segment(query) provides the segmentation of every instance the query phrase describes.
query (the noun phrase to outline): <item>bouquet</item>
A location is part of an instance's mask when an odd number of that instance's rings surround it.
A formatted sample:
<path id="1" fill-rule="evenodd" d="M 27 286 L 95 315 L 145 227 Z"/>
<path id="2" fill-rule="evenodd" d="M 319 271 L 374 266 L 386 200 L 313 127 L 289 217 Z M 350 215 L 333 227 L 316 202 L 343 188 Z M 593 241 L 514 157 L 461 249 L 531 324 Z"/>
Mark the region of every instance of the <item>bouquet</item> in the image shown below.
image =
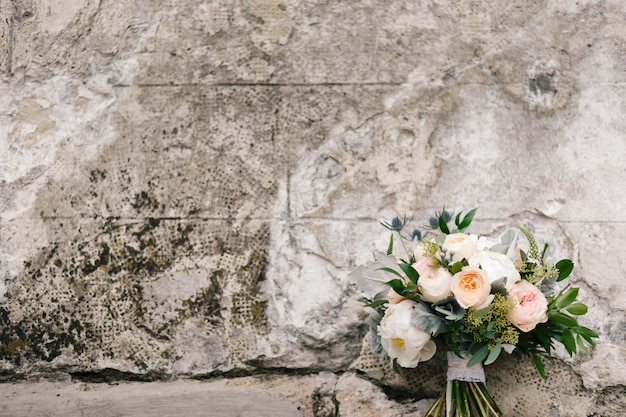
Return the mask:
<path id="1" fill-rule="evenodd" d="M 476 208 L 466 213 L 451 214 L 445 208 L 429 219 L 428 225 L 407 234 L 409 220 L 396 217 L 390 222 L 380 222 L 391 233 L 387 253 L 376 252 L 374 261 L 358 267 L 349 275 L 356 283 L 368 306 L 376 310 L 371 319 L 372 349 L 377 355 L 394 361 L 401 367 L 412 368 L 430 359 L 439 351 L 446 354 L 448 361 L 447 383 L 424 417 L 475 417 L 502 416 L 502 411 L 486 387 L 483 366 L 491 364 L 504 352 L 510 353 L 516 349 L 530 356 L 540 376 L 546 378 L 541 356 L 550 356 L 557 342 L 562 344 L 570 356 L 580 351 L 587 352 L 598 336 L 594 331 L 579 324 L 575 317 L 587 313 L 587 305 L 576 301 L 580 289 L 567 285 L 556 291 L 573 270 L 572 260 L 564 259 L 553 264 L 548 261 L 549 244 L 539 246 L 532 233 L 527 228 L 508 229 L 497 239 L 466 233 L 476 213 Z M 401 257 L 394 256 L 394 238 L 399 239 L 404 252 Z M 519 245 L 525 240 L 525 250 Z"/>

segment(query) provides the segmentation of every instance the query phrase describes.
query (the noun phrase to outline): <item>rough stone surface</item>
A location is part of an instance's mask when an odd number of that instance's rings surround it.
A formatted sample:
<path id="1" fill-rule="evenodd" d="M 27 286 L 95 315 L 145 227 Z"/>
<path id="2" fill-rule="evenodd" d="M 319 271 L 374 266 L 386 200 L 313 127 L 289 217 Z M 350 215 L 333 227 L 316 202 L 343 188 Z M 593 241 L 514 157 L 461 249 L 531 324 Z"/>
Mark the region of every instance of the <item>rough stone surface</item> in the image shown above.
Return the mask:
<path id="1" fill-rule="evenodd" d="M 414 370 L 395 370 L 368 351 L 367 314 L 346 274 L 371 258 L 372 249 L 384 249 L 387 237 L 376 221 L 401 214 L 424 220 L 443 205 L 458 209 L 480 207 L 472 231 L 490 235 L 516 224 L 533 225 L 539 240 L 552 242 L 555 257 L 571 257 L 577 265 L 572 279 L 591 310 L 581 321 L 601 333 L 594 352 L 571 359 L 562 351 L 547 366 L 548 379 L 540 380 L 529 361 L 515 355 L 488 368 L 488 382 L 507 415 L 575 417 L 623 416 L 626 381 L 626 256 L 622 248 L 626 232 L 626 117 L 626 8 L 622 0 L 374 1 L 317 0 L 189 1 L 14 0 L 0 3 L 0 376 L 3 395 L 8 395 L 14 381 L 27 382 L 51 396 L 55 388 L 35 383 L 40 380 L 60 384 L 74 405 L 82 399 L 84 384 L 108 394 L 117 388 L 106 383 L 130 384 L 138 395 L 166 383 L 184 392 L 190 379 L 224 380 L 227 387 L 261 390 L 274 398 L 297 404 L 303 416 L 420 416 L 441 386 L 444 364 L 434 360 Z M 13 398 L 42 407 L 22 390 Z"/>

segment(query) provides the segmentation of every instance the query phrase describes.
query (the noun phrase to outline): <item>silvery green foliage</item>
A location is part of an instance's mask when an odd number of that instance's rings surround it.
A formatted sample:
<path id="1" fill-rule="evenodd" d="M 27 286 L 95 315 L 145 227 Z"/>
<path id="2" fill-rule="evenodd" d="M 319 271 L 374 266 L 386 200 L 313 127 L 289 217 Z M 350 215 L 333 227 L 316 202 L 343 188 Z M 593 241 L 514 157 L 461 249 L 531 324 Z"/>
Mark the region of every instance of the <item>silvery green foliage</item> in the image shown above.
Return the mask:
<path id="1" fill-rule="evenodd" d="M 370 343 L 372 351 L 374 354 L 384 359 L 389 359 L 389 357 L 383 348 L 380 335 L 378 331 L 378 327 L 384 315 L 384 309 L 378 307 L 370 317 L 370 327 L 371 339 Z"/>
<path id="2" fill-rule="evenodd" d="M 435 314 L 433 312 L 428 304 L 422 303 L 417 303 L 414 308 L 411 317 L 411 324 L 412 324 L 428 333 L 430 333 L 435 337 L 442 333 L 448 332 L 447 323 L 442 318 Z"/>
<path id="3" fill-rule="evenodd" d="M 368 300 L 385 299 L 390 288 L 386 283 L 391 279 L 387 272 L 381 270 L 381 268 L 388 268 L 395 269 L 397 265 L 395 258 L 378 251 L 374 252 L 375 261 L 371 261 L 354 269 L 348 276 L 357 286 L 363 297 Z"/>

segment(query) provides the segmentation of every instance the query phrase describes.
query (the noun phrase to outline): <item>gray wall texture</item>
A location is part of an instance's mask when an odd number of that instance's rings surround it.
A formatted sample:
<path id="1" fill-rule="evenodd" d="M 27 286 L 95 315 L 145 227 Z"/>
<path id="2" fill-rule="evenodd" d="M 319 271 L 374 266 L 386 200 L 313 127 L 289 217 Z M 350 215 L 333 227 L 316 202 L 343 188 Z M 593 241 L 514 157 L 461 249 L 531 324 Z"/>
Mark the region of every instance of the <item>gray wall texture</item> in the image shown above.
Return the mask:
<path id="1" fill-rule="evenodd" d="M 223 380 L 230 387 L 254 388 L 296 403 L 305 417 L 420 415 L 442 385 L 444 366 L 435 360 L 398 373 L 368 351 L 367 314 L 346 274 L 371 258 L 372 250 L 384 248 L 387 236 L 377 220 L 404 213 L 422 220 L 441 207 L 479 210 L 471 232 L 494 235 L 509 226 L 532 224 L 539 240 L 553 243 L 555 257 L 569 257 L 577 264 L 572 281 L 591 310 L 581 321 L 601 334 L 594 352 L 570 358 L 561 350 L 547 365 L 548 378 L 542 381 L 527 358 L 502 358 L 487 369 L 487 381 L 508 416 L 623 416 L 626 409 L 626 194 L 626 3 L 621 0 L 412 0 L 408 1 L 284 0 L 115 0 L 16 0 L 0 2 L 0 376 L 3 381 L 47 381 L 81 384 L 116 381 Z"/>

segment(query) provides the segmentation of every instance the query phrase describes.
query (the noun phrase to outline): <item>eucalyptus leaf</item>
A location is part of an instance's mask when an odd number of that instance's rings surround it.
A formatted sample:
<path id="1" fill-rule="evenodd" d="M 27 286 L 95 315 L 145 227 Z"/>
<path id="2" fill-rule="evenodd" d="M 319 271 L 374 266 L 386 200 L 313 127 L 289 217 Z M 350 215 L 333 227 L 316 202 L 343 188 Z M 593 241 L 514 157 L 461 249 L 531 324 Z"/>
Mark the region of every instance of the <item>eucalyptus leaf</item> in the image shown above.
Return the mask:
<path id="1" fill-rule="evenodd" d="M 385 297 L 390 289 L 386 283 L 389 279 L 389 274 L 381 269 L 388 268 L 392 269 L 398 266 L 394 257 L 386 255 L 378 251 L 374 253 L 376 261 L 371 261 L 354 269 L 348 276 L 357 286 L 363 297 L 369 300 Z"/>
<path id="2" fill-rule="evenodd" d="M 432 311 L 428 305 L 424 303 L 417 303 L 414 308 L 411 317 L 411 324 L 412 324 L 428 333 L 430 333 L 435 337 L 442 333 L 448 332 L 448 329 L 446 323 L 442 318 L 432 312 Z"/>
<path id="3" fill-rule="evenodd" d="M 500 343 L 496 343 L 489 353 L 486 360 L 485 359 L 484 365 L 488 365 L 494 362 L 499 356 L 501 352 L 502 348 L 502 344 Z"/>
<path id="4" fill-rule="evenodd" d="M 485 344 L 478 348 L 471 358 L 469 360 L 466 367 L 470 367 L 482 362 L 488 355 L 489 354 L 489 350 L 488 345 Z"/>
<path id="5" fill-rule="evenodd" d="M 515 253 L 517 246 L 517 242 L 519 238 L 519 233 L 518 229 L 514 228 L 510 228 L 503 232 L 500 236 L 500 242 L 503 246 L 507 248 L 505 253 L 508 257 L 513 258 L 515 257 Z"/>
<path id="6" fill-rule="evenodd" d="M 539 283 L 538 287 L 542 293 L 547 298 L 548 298 L 554 293 L 554 289 L 556 284 L 556 277 L 553 278 L 549 280 L 543 280 Z"/>
<path id="7" fill-rule="evenodd" d="M 506 288 L 507 277 L 503 277 L 496 280 L 491 283 L 491 293 L 499 293 L 506 296 L 508 292 Z"/>
<path id="8" fill-rule="evenodd" d="M 374 354 L 384 359 L 388 359 L 389 358 L 382 345 L 381 341 L 381 337 L 378 331 L 378 327 L 384 315 L 383 311 L 381 309 L 377 309 L 375 313 L 371 314 L 369 323 L 371 336 L 370 343 L 371 348 Z"/>
<path id="9" fill-rule="evenodd" d="M 491 306 L 488 306 L 481 309 L 474 311 L 473 314 L 474 317 L 481 317 L 489 312 L 491 308 Z"/>
<path id="10" fill-rule="evenodd" d="M 432 305 L 432 306 L 435 311 L 443 315 L 444 315 L 445 319 L 453 321 L 457 320 L 461 320 L 465 315 L 465 310 L 459 305 L 454 296 L 451 296 Z"/>

